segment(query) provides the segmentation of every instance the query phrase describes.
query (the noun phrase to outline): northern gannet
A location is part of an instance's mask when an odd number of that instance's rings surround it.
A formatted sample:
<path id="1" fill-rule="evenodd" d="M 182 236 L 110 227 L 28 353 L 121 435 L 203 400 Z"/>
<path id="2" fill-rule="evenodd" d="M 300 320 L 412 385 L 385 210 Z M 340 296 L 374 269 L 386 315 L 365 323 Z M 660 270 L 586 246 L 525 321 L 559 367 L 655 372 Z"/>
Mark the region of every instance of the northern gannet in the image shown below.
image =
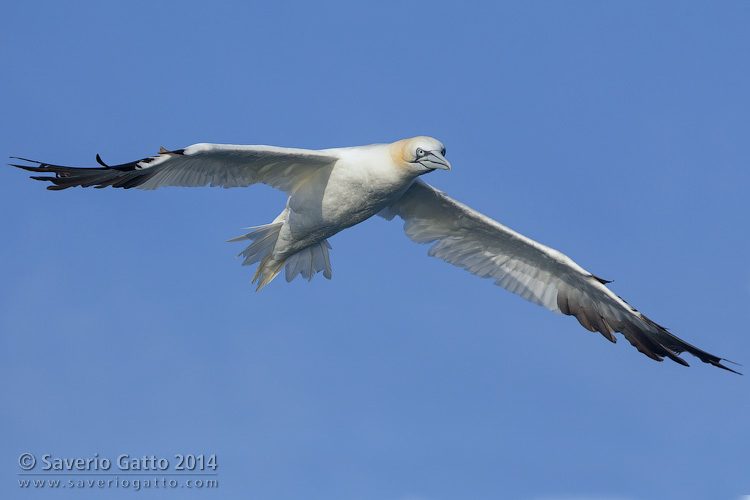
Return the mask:
<path id="1" fill-rule="evenodd" d="M 318 272 L 331 279 L 328 238 L 377 214 L 389 220 L 397 216 L 403 219 L 406 235 L 417 243 L 431 244 L 428 254 L 462 268 L 554 312 L 575 316 L 584 328 L 601 334 L 613 343 L 618 331 L 644 355 L 661 362 L 665 356 L 682 365 L 689 365 L 677 355 L 685 350 L 705 362 L 730 371 L 721 358 L 690 345 L 637 311 L 605 286 L 609 282 L 595 276 L 562 253 L 526 237 L 455 200 L 421 180 L 420 176 L 438 170 L 451 170 L 443 143 L 433 138 L 421 136 L 388 144 L 313 150 L 254 145 L 228 145 L 201 143 L 173 151 L 162 149 L 156 155 L 120 165 L 106 165 L 97 154 L 98 168 L 68 167 L 18 158 L 33 165 L 12 165 L 26 170 L 55 176 L 32 176 L 33 179 L 52 182 L 46 189 L 60 190 L 75 186 L 103 188 L 107 186 L 151 190 L 164 186 L 199 186 L 244 187 L 261 182 L 289 194 L 285 209 L 269 224 L 253 227 L 248 233 L 228 241 L 252 241 L 240 255 L 244 257 L 243 266 L 259 263 L 253 280 L 259 291 L 284 269 L 287 282 L 299 275 L 309 279 Z"/>

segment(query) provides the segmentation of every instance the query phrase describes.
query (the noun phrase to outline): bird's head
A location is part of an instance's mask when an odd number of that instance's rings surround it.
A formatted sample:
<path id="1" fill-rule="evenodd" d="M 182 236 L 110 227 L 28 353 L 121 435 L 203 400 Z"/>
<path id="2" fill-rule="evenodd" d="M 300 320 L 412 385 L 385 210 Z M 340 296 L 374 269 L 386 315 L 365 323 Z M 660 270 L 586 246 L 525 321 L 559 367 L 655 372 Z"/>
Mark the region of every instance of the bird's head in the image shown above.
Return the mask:
<path id="1" fill-rule="evenodd" d="M 418 175 L 420 175 L 431 172 L 437 169 L 447 170 L 451 170 L 450 164 L 444 157 L 446 152 L 445 147 L 441 142 L 433 138 L 424 136 L 420 136 L 409 139 L 405 139 L 392 144 L 391 149 L 391 153 L 393 158 L 396 163 L 413 171 Z"/>

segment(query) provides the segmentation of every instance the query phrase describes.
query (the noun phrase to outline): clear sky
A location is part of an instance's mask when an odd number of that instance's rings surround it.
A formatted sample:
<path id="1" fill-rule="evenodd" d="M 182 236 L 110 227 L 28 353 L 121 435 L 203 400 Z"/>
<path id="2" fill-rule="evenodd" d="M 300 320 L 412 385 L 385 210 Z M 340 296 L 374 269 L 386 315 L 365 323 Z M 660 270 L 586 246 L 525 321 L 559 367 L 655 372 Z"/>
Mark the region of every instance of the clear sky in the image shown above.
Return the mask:
<path id="1" fill-rule="evenodd" d="M 245 189 L 71 190 L 52 193 L 17 169 L 0 167 L 3 243 L 0 247 L 0 361 L 1 497 L 9 498 L 221 498 L 341 500 L 590 499 L 736 499 L 750 492 L 750 379 L 713 368 L 686 354 L 690 368 L 646 359 L 620 336 L 617 344 L 439 260 L 405 237 L 400 223 L 373 219 L 332 238 L 333 280 L 275 281 L 258 294 L 250 284 L 253 272 L 233 257 L 245 247 L 224 241 L 276 217 L 286 196 L 262 185 Z M 707 2 L 64 2 L 24 1 L 3 5 L 0 53 L 2 110 L 0 155 L 92 166 L 96 152 L 113 164 L 202 141 L 321 148 L 385 142 L 427 134 L 444 141 L 453 171 L 431 173 L 425 180 L 495 219 L 570 256 L 588 270 L 613 282 L 610 288 L 653 319 L 695 345 L 748 366 L 750 133 L 750 2 Z M 19 491 L 18 459 L 24 453 L 58 458 L 166 457 L 174 469 L 176 454 L 217 455 L 219 490 L 104 488 Z"/>

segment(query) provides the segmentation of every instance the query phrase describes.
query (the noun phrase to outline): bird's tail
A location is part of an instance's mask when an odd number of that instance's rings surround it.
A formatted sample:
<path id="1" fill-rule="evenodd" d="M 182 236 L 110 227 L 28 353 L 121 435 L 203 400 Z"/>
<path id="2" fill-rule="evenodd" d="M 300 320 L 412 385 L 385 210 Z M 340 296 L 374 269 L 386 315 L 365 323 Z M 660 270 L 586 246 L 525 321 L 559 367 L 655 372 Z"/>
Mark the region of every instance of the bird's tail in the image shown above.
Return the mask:
<path id="1" fill-rule="evenodd" d="M 304 278 L 310 281 L 315 273 L 322 271 L 324 276 L 328 279 L 331 279 L 332 275 L 329 253 L 331 246 L 326 239 L 321 242 L 307 247 L 292 255 L 285 260 L 286 266 L 285 278 L 287 282 L 291 282 L 296 276 L 301 274 Z"/>
<path id="2" fill-rule="evenodd" d="M 283 221 L 266 225 L 249 228 L 254 230 L 246 234 L 227 241 L 232 242 L 250 240 L 254 242 L 236 257 L 244 256 L 243 266 L 247 266 L 260 262 L 252 281 L 252 284 L 259 280 L 257 291 L 258 291 L 270 282 L 280 271 L 283 267 L 285 259 L 283 259 L 279 262 L 273 255 L 275 246 L 279 235 L 280 230 L 283 225 Z"/>
<path id="3" fill-rule="evenodd" d="M 325 277 L 330 279 L 332 274 L 328 249 L 332 248 L 326 240 L 303 249 L 288 257 L 280 259 L 274 255 L 274 249 L 284 221 L 250 228 L 254 231 L 227 241 L 232 242 L 250 240 L 254 242 L 238 255 L 244 257 L 243 266 L 251 265 L 260 262 L 253 278 L 252 283 L 258 282 L 257 291 L 259 291 L 276 277 L 286 265 L 286 270 L 285 274 L 287 283 L 291 281 L 299 274 L 310 281 L 313 274 L 322 271 Z"/>

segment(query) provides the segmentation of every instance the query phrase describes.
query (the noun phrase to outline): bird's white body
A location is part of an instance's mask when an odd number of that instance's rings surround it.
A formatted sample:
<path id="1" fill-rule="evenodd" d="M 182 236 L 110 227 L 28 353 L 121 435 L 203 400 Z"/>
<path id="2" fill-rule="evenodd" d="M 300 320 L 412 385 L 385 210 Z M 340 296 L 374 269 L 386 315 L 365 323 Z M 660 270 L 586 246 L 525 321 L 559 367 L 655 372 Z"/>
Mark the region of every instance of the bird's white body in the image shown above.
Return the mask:
<path id="1" fill-rule="evenodd" d="M 245 258 L 244 265 L 259 263 L 255 278 L 260 289 L 268 283 L 285 267 L 288 282 L 300 274 L 309 279 L 315 272 L 322 271 L 326 277 L 331 278 L 328 238 L 379 213 L 402 196 L 418 176 L 432 170 L 419 164 L 413 165 L 409 157 L 404 157 L 404 148 L 415 149 L 408 144 L 415 142 L 440 150 L 444 149 L 443 145 L 431 138 L 421 137 L 390 144 L 376 144 L 365 146 L 321 150 L 319 153 L 332 159 L 330 163 L 311 172 L 295 185 L 284 209 L 271 224 L 254 228 L 252 232 L 229 241 L 251 240 L 255 242 L 242 253 Z M 443 163 L 439 168 L 449 167 L 442 157 Z M 190 155 L 189 147 L 183 154 Z"/>
<path id="2" fill-rule="evenodd" d="M 599 332 L 614 343 L 614 332 L 621 332 L 637 349 L 653 359 L 661 361 L 665 357 L 686 365 L 677 354 L 686 350 L 703 361 L 725 369 L 722 359 L 684 342 L 634 309 L 605 286 L 607 282 L 586 271 L 565 255 L 522 235 L 436 190 L 417 177 L 437 169 L 450 170 L 442 143 L 430 137 L 417 137 L 386 144 L 318 150 L 255 146 L 196 144 L 177 151 L 162 150 L 158 155 L 121 165 L 109 166 L 96 157 L 103 168 L 77 168 L 34 162 L 40 166 L 14 165 L 33 172 L 53 173 L 56 177 L 32 177 L 53 182 L 49 189 L 58 190 L 74 186 L 84 186 L 153 189 L 163 186 L 202 186 L 243 187 L 262 182 L 289 194 L 285 208 L 275 220 L 231 241 L 253 241 L 241 254 L 244 258 L 243 265 L 259 263 L 254 279 L 260 290 L 285 268 L 287 282 L 299 275 L 309 279 L 318 271 L 331 278 L 328 238 L 377 214 L 389 219 L 397 216 L 403 219 L 406 235 L 417 243 L 432 244 L 429 254 L 484 278 L 554 312 L 575 316 L 586 329 Z"/>
<path id="3" fill-rule="evenodd" d="M 414 172 L 399 166 L 392 159 L 390 145 L 377 144 L 360 148 L 346 148 L 323 150 L 339 159 L 330 167 L 319 169 L 289 197 L 285 211 L 281 213 L 286 221 L 280 233 L 278 251 L 282 254 L 294 253 L 328 238 L 342 230 L 357 224 L 373 216 L 402 196 L 417 176 Z"/>

